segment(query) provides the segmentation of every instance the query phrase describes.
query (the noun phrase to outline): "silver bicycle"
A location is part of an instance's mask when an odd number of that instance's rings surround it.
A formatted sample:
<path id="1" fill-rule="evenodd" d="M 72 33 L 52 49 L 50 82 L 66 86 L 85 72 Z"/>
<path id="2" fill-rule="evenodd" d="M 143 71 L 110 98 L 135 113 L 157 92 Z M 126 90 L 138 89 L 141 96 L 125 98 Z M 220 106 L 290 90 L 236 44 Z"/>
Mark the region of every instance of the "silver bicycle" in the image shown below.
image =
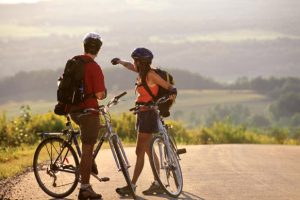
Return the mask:
<path id="1" fill-rule="evenodd" d="M 134 113 L 140 112 L 140 107 L 145 107 L 155 110 L 157 116 L 157 121 L 159 129 L 158 134 L 153 137 L 150 146 L 150 162 L 153 173 L 155 178 L 167 194 L 172 197 L 177 197 L 181 194 L 183 187 L 183 178 L 181 169 L 179 161 L 180 159 L 180 154 L 186 153 L 186 148 L 178 149 L 175 140 L 167 131 L 172 127 L 164 123 L 164 119 L 159 115 L 158 105 L 167 101 L 169 97 L 162 97 L 155 102 L 151 105 L 137 105 L 133 108 L 130 109 L 130 111 L 134 111 Z"/>
<path id="2" fill-rule="evenodd" d="M 66 128 L 63 132 L 55 133 L 41 133 L 42 141 L 38 146 L 35 152 L 33 162 L 33 168 L 36 179 L 41 189 L 50 196 L 57 198 L 63 198 L 71 194 L 75 189 L 80 180 L 79 167 L 79 159 L 81 156 L 81 151 L 79 145 L 78 139 L 80 132 L 74 129 L 71 123 L 70 116 L 66 114 L 67 121 Z M 122 171 L 127 184 L 131 190 L 131 197 L 135 199 L 136 197 L 128 170 L 130 166 L 121 142 L 117 133 L 113 132 L 109 110 L 110 107 L 119 103 L 121 97 L 127 93 L 123 92 L 110 100 L 106 106 L 102 105 L 97 109 L 88 108 L 83 111 L 82 115 L 85 115 L 95 113 L 102 115 L 104 118 L 105 123 L 102 127 L 106 128 L 106 133 L 102 135 L 93 153 L 93 159 L 95 160 L 101 148 L 104 141 L 108 141 L 116 164 L 119 171 Z M 100 177 L 93 173 L 91 175 L 101 182 L 109 181 L 109 177 Z M 74 145 L 78 153 L 76 153 L 73 147 Z"/>

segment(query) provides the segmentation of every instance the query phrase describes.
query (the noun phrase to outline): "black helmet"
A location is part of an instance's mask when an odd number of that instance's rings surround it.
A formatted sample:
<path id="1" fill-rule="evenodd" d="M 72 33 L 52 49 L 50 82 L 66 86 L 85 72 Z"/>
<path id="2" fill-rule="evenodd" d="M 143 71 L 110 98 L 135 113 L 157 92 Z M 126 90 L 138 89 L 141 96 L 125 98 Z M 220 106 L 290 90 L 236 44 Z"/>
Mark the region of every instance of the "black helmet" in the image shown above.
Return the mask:
<path id="1" fill-rule="evenodd" d="M 146 61 L 150 61 L 151 62 L 153 58 L 153 56 L 152 52 L 148 49 L 141 47 L 143 48 L 137 48 L 132 52 L 131 57 L 134 59 Z"/>
<path id="2" fill-rule="evenodd" d="M 87 33 L 84 37 L 83 40 L 85 53 L 90 53 L 94 55 L 95 55 L 99 52 L 101 45 L 102 47 L 102 42 L 101 38 L 99 34 L 94 32 L 89 32 L 91 33 Z"/>

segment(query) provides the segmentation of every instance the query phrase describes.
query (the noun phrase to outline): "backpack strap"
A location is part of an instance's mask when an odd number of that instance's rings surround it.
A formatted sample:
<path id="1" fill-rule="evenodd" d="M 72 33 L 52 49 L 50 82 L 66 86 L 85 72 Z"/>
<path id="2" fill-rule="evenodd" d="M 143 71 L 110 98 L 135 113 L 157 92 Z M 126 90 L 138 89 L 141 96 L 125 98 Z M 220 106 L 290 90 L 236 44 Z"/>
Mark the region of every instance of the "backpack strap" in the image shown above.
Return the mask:
<path id="1" fill-rule="evenodd" d="M 141 84 L 145 89 L 150 96 L 151 96 L 154 101 L 158 100 L 157 99 L 156 95 L 155 97 L 148 85 L 146 80 L 142 80 L 142 84 Z"/>
<path id="2" fill-rule="evenodd" d="M 147 83 L 142 83 L 142 85 L 150 96 L 154 99 L 152 100 L 156 100 L 156 98 L 153 94 Z"/>
<path id="3" fill-rule="evenodd" d="M 73 57 L 73 59 L 78 60 L 83 64 L 83 73 L 82 71 L 83 75 L 83 79 L 82 79 L 84 82 L 85 67 L 86 64 L 93 62 L 96 62 L 92 59 L 88 59 L 88 60 L 83 59 L 80 55 L 78 56 Z M 95 94 L 96 93 L 92 93 L 84 95 L 84 99 L 95 98 L 97 98 Z"/>

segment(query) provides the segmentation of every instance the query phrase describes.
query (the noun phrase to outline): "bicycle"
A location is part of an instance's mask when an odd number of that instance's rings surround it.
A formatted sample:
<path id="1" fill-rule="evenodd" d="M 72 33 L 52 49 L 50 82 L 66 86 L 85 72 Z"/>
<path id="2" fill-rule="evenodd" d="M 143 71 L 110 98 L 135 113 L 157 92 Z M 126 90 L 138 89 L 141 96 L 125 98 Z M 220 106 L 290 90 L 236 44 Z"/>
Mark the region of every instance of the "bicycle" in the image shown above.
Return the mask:
<path id="1" fill-rule="evenodd" d="M 149 158 L 152 171 L 156 179 L 165 192 L 170 196 L 176 198 L 181 194 L 183 187 L 183 180 L 181 168 L 179 162 L 180 158 L 179 155 L 187 152 L 185 148 L 179 149 L 177 147 L 175 139 L 167 131 L 172 127 L 164 123 L 164 118 L 159 115 L 158 105 L 167 101 L 169 97 L 162 97 L 152 104 L 148 105 L 137 105 L 133 108 L 129 109 L 135 113 L 140 112 L 140 108 L 152 109 L 156 111 L 159 130 L 158 134 L 153 137 L 150 144 L 150 158 Z"/>
<path id="2" fill-rule="evenodd" d="M 79 145 L 78 138 L 80 134 L 80 131 L 74 129 L 71 123 L 70 114 L 66 115 L 67 120 L 66 124 L 66 128 L 63 132 L 53 133 L 41 133 L 42 141 L 38 146 L 35 152 L 33 162 L 33 169 L 35 177 L 41 189 L 49 195 L 55 198 L 63 198 L 71 194 L 75 189 L 80 180 L 79 167 L 79 159 L 81 156 L 81 151 Z M 102 105 L 97 109 L 90 108 L 86 109 L 82 112 L 82 115 L 96 113 L 103 116 L 105 123 L 102 128 L 106 128 L 106 133 L 102 135 L 93 153 L 93 160 L 96 158 L 101 148 L 104 141 L 108 141 L 115 161 L 119 172 L 122 171 L 127 184 L 131 190 L 131 197 L 135 199 L 136 198 L 135 191 L 131 182 L 128 170 L 130 166 L 121 142 L 117 133 L 113 132 L 109 110 L 110 107 L 119 103 L 121 97 L 127 94 L 127 92 L 123 92 L 110 100 L 106 106 Z M 101 182 L 109 181 L 109 177 L 100 177 L 93 173 L 91 175 Z M 72 146 L 73 143 L 77 151 L 77 154 Z"/>

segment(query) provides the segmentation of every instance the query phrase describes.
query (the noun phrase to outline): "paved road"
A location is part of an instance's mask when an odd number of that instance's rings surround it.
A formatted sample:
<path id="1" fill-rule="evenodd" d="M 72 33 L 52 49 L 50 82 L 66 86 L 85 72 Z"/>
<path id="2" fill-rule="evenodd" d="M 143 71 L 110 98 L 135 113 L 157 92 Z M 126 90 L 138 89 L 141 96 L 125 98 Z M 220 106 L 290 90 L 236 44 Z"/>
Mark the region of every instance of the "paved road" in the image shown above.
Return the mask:
<path id="1" fill-rule="evenodd" d="M 186 146 L 188 153 L 182 156 L 181 162 L 184 179 L 184 189 L 179 199 L 220 200 L 258 200 L 296 200 L 300 199 L 300 146 L 259 145 L 200 145 L 198 146 Z M 110 177 L 111 181 L 104 183 L 99 183 L 92 179 L 92 183 L 95 190 L 102 193 L 104 199 L 121 199 L 114 191 L 117 186 L 121 186 L 125 184 L 123 177 L 121 172 L 116 172 L 116 168 L 113 162 L 110 150 L 104 150 L 101 154 L 101 160 L 97 161 L 100 169 L 100 173 Z M 21 181 L 12 188 L 10 195 L 5 196 L 10 199 L 52 199 L 40 190 L 35 180 L 32 172 L 21 176 Z M 137 194 L 140 199 L 173 199 L 164 195 L 160 196 L 143 196 L 141 191 L 147 188 L 152 180 L 151 170 L 147 160 L 142 176 L 138 182 Z M 125 148 L 131 163 L 135 160 L 134 148 Z M 77 199 L 78 188 L 76 191 L 66 199 Z"/>

